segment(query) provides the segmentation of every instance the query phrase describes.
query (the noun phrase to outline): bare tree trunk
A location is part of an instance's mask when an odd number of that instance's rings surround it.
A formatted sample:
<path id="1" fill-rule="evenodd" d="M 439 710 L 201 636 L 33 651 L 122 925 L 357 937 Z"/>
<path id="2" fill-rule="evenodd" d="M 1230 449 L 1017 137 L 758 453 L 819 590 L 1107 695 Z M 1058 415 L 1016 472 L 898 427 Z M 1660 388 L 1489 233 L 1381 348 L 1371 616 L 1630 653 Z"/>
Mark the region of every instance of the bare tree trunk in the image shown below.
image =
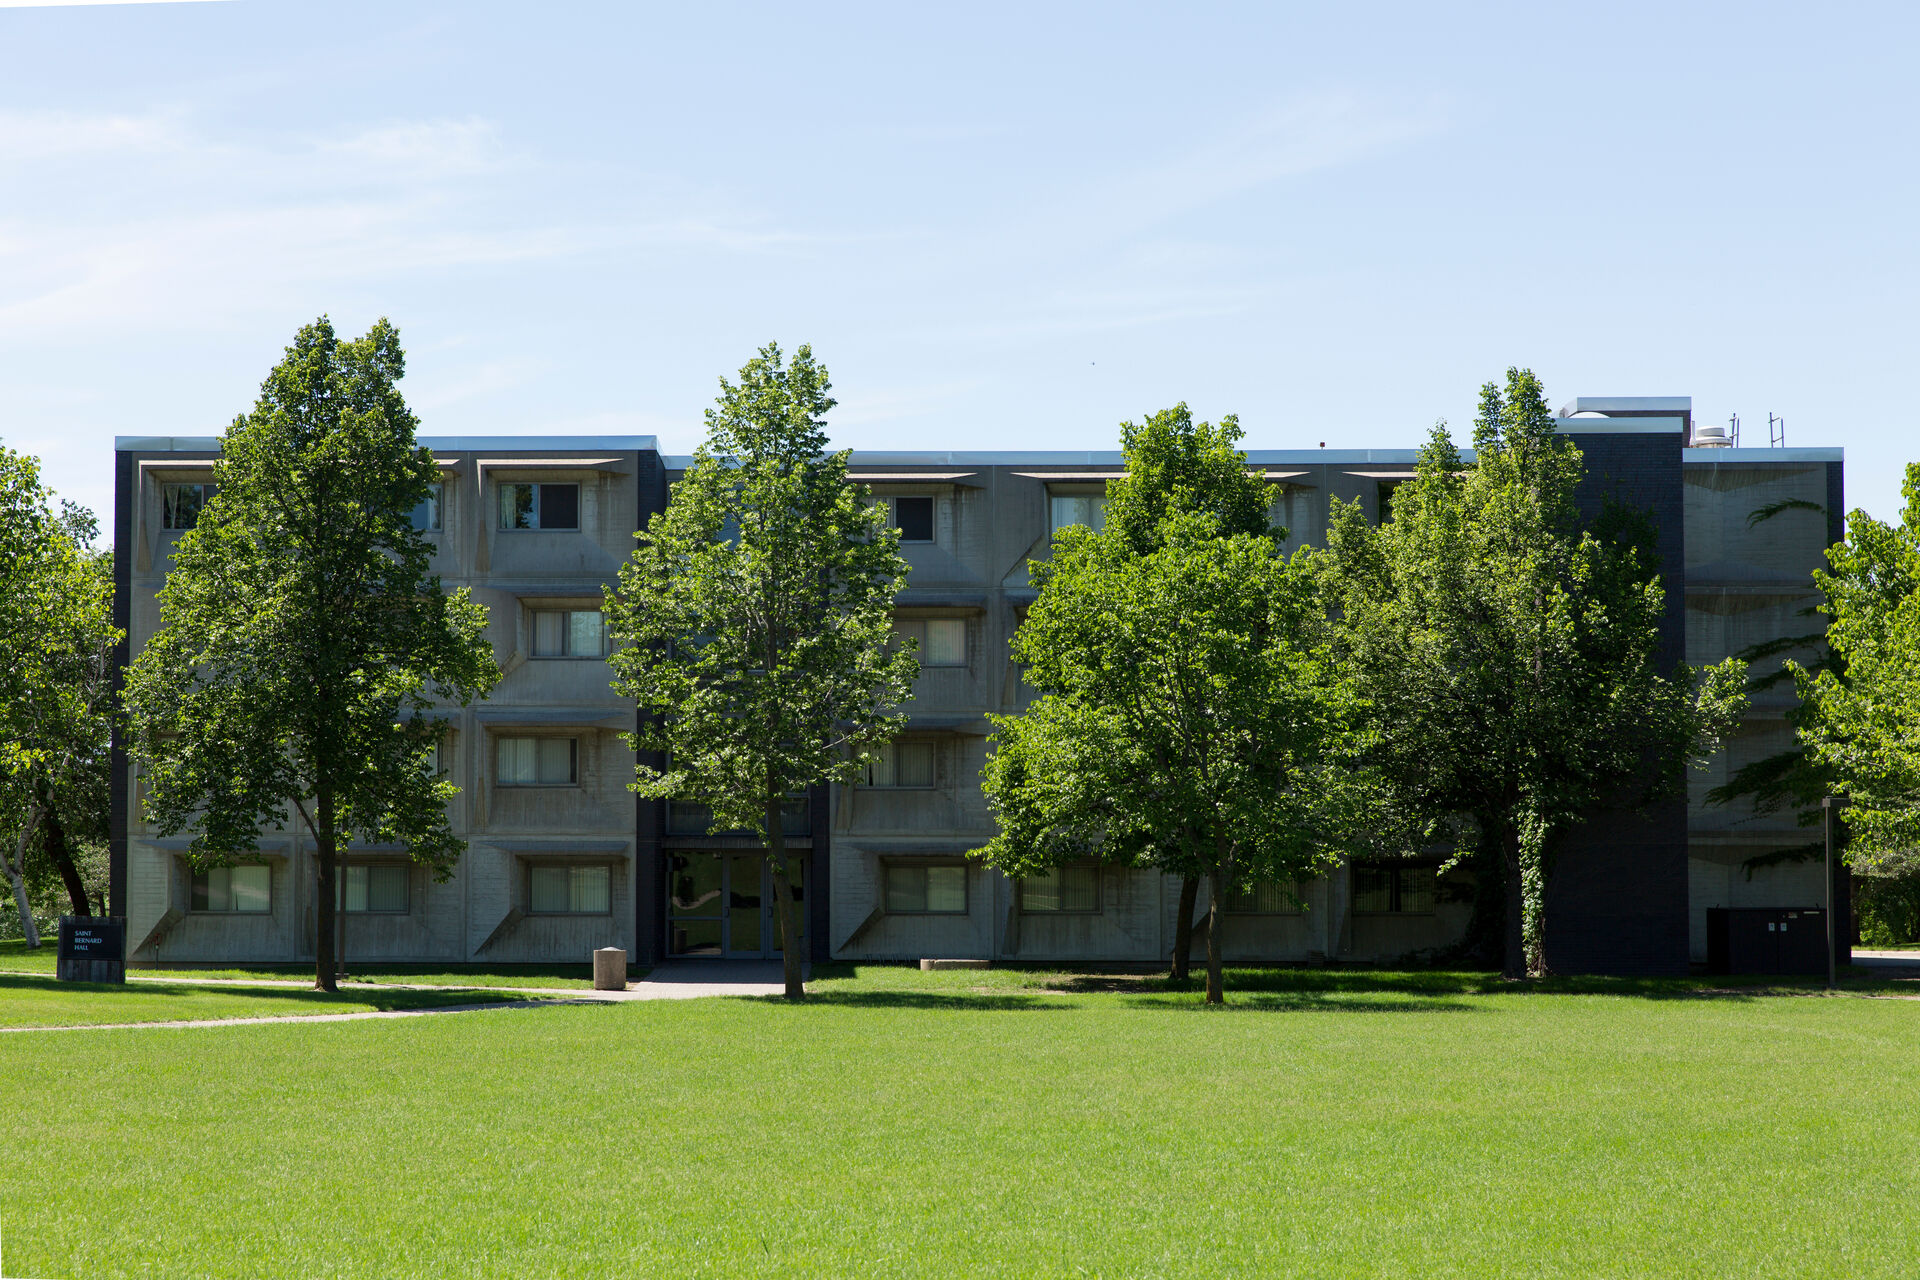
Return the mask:
<path id="1" fill-rule="evenodd" d="M 33 915 L 25 881 L 25 850 L 41 815 L 41 806 L 37 802 L 30 805 L 18 840 L 13 858 L 9 861 L 1 857 L 13 891 L 22 929 L 30 949 L 38 949 L 42 944 L 38 927 Z"/>
<path id="2" fill-rule="evenodd" d="M 1190 875 L 1183 877 L 1177 913 L 1176 928 L 1170 975 L 1172 982 L 1183 983 L 1189 981 L 1193 918 L 1199 884 L 1198 876 Z"/>
<path id="3" fill-rule="evenodd" d="M 802 940 L 785 847 L 781 796 L 770 793 L 766 808 L 766 819 L 768 854 L 772 868 L 782 948 L 784 993 L 786 999 L 797 1002 L 804 999 Z"/>
<path id="4" fill-rule="evenodd" d="M 1209 871 L 1209 886 L 1210 898 L 1207 929 L 1207 978 L 1205 1003 L 1209 1005 L 1224 1004 L 1223 972 L 1220 945 L 1220 915 L 1223 898 L 1223 876 L 1217 866 Z"/>
<path id="5" fill-rule="evenodd" d="M 92 916 L 92 906 L 85 885 L 73 860 L 65 836 L 64 829 L 58 819 L 57 809 L 50 805 L 45 812 L 46 837 L 45 849 L 61 877 L 69 896 L 74 915 L 83 917 Z"/>
<path id="6" fill-rule="evenodd" d="M 315 990 L 333 992 L 338 990 L 335 972 L 335 905 L 337 878 L 337 835 L 334 823 L 334 799 L 330 789 L 322 789 L 317 798 L 315 831 L 316 843 L 316 967 Z"/>

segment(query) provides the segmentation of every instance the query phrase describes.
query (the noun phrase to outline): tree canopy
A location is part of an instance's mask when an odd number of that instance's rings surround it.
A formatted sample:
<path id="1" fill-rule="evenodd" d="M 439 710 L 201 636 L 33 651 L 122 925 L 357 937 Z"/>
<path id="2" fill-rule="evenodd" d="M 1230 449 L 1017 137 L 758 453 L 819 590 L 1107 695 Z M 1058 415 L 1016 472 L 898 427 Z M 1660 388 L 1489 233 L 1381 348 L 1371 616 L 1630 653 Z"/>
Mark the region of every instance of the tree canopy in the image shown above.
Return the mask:
<path id="1" fill-rule="evenodd" d="M 1345 659 L 1350 662 L 1377 732 L 1366 758 L 1379 784 L 1375 824 L 1383 839 L 1409 849 L 1446 841 L 1476 856 L 1482 920 L 1504 916 L 1504 963 L 1510 974 L 1546 972 L 1545 893 L 1557 837 L 1596 805 L 1643 803 L 1681 790 L 1687 765 L 1710 753 L 1744 703 L 1743 664 L 1731 659 L 1705 671 L 1659 669 L 1658 648 L 1664 593 L 1643 520 L 1623 511 L 1583 528 L 1574 500 L 1583 458 L 1571 439 L 1558 433 L 1537 378 L 1513 368 L 1502 387 L 1484 386 L 1468 464 L 1441 423 L 1420 453 L 1415 477 L 1397 488 L 1390 522 L 1370 525 L 1357 502 L 1335 506 L 1327 551 L 1316 554 Z"/>
<path id="2" fill-rule="evenodd" d="M 129 669 L 126 696 L 134 749 L 147 782 L 146 815 L 164 833 L 191 831 L 188 858 L 200 868 L 255 857 L 261 833 L 298 821 L 315 841 L 316 985 L 333 990 L 336 887 L 344 841 L 397 844 L 444 879 L 465 847 L 449 826 L 445 804 L 458 791 L 434 760 L 448 722 L 440 709 L 485 695 L 500 675 L 483 632 L 487 612 L 463 590 L 449 594 L 429 569 L 430 545 L 410 520 L 439 477 L 432 455 L 415 441 L 417 421 L 395 385 L 405 371 L 398 331 L 383 319 L 360 339 L 341 340 L 324 317 L 302 329 L 263 384 L 255 409 L 232 422 L 215 468 L 219 489 L 174 548 L 175 562 L 160 596 L 160 626 Z"/>
<path id="3" fill-rule="evenodd" d="M 662 512 L 648 521 L 606 607 L 612 635 L 627 643 L 611 656 L 616 689 L 635 699 L 644 718 L 630 740 L 636 752 L 661 754 L 658 764 L 640 759 L 632 789 L 644 796 L 695 801 L 710 806 L 716 827 L 757 832 L 765 843 L 773 873 L 789 998 L 803 997 L 801 929 L 781 812 L 788 798 L 820 783 L 856 781 L 864 763 L 898 732 L 919 666 L 912 646 L 893 643 L 892 602 L 908 571 L 886 509 L 847 479 L 848 452 L 828 452 L 824 417 L 834 404 L 828 372 L 803 344 L 789 361 L 771 344 L 745 365 L 706 414 L 707 436 Z"/>

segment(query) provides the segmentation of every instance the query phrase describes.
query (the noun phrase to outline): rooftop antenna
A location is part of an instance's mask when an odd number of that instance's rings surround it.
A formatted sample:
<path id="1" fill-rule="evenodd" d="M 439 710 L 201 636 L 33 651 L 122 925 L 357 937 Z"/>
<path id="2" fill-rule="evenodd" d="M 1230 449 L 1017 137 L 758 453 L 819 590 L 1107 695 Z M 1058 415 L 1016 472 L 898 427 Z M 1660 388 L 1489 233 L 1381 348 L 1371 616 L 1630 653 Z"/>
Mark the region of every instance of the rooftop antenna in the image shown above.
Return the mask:
<path id="1" fill-rule="evenodd" d="M 1778 448 L 1785 447 L 1785 433 L 1784 416 L 1777 416 L 1769 412 L 1770 446 Z"/>

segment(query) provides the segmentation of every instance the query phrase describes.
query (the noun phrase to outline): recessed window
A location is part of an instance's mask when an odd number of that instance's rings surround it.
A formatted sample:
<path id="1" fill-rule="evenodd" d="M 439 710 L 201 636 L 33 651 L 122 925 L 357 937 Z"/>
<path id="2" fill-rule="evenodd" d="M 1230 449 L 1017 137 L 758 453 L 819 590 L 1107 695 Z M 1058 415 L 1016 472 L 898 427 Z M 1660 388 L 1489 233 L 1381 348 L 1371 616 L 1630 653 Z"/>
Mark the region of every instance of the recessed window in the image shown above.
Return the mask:
<path id="1" fill-rule="evenodd" d="M 923 667 L 963 666 L 967 663 L 966 619 L 907 619 L 896 621 L 895 629 L 898 634 L 919 641 L 919 661 Z"/>
<path id="2" fill-rule="evenodd" d="M 438 531 L 442 528 L 442 504 L 444 488 L 442 484 L 436 483 L 431 486 L 429 496 L 412 509 L 410 520 L 411 526 L 414 530 L 423 532 Z"/>
<path id="3" fill-rule="evenodd" d="M 869 787 L 908 789 L 933 787 L 935 778 L 935 745 L 930 742 L 895 742 L 882 749 L 877 760 L 866 766 L 864 782 Z"/>
<path id="4" fill-rule="evenodd" d="M 579 484 L 521 483 L 503 483 L 498 486 L 499 506 L 499 527 L 503 530 L 574 530 L 579 528 Z"/>
<path id="5" fill-rule="evenodd" d="M 170 483 L 161 485 L 162 507 L 162 528 L 169 530 L 184 530 L 193 528 L 206 504 L 216 495 L 219 486 L 209 483 Z"/>
<path id="6" fill-rule="evenodd" d="M 968 913 L 968 870 L 964 864 L 931 864 L 892 862 L 885 864 L 885 909 L 890 914 L 941 914 L 964 915 Z"/>
<path id="7" fill-rule="evenodd" d="M 1301 901 L 1305 898 L 1300 886 L 1270 881 L 1263 881 L 1231 890 L 1223 907 L 1229 914 L 1284 915 L 1297 915 L 1302 913 Z"/>
<path id="8" fill-rule="evenodd" d="M 410 878 L 409 867 L 403 863 L 350 864 L 342 869 L 342 874 L 336 884 L 336 905 L 348 913 L 404 914 L 408 911 Z"/>
<path id="9" fill-rule="evenodd" d="M 1377 500 L 1378 524 L 1383 525 L 1393 521 L 1393 508 L 1395 491 L 1405 481 L 1397 480 L 1377 482 Z"/>
<path id="10" fill-rule="evenodd" d="M 598 658 L 606 655 L 602 613 L 598 610 L 536 610 L 533 615 L 534 629 L 534 657 L 585 657 Z"/>
<path id="11" fill-rule="evenodd" d="M 934 541 L 934 499 L 930 496 L 901 496 L 889 498 L 894 524 L 900 531 L 900 540 L 904 543 L 930 543 Z"/>
<path id="12" fill-rule="evenodd" d="M 569 737 L 503 737 L 497 740 L 497 782 L 503 786 L 555 786 L 576 784 L 578 780 L 578 739 Z"/>
<path id="13" fill-rule="evenodd" d="M 1050 530 L 1056 533 L 1063 528 L 1076 525 L 1084 526 L 1098 533 L 1104 528 L 1108 498 L 1102 494 L 1069 494 L 1050 496 Z"/>
<path id="14" fill-rule="evenodd" d="M 528 873 L 528 909 L 530 914 L 547 915 L 605 915 L 611 912 L 611 868 L 606 864 L 560 864 L 538 863 L 530 866 Z"/>
<path id="15" fill-rule="evenodd" d="M 240 864 L 231 866 L 213 867 L 193 872 L 189 908 L 196 913 L 262 914 L 270 911 L 271 870 L 265 864 Z"/>
<path id="16" fill-rule="evenodd" d="M 1091 864 L 1078 864 L 1052 868 L 1044 872 L 1023 878 L 1018 883 L 1019 908 L 1024 914 L 1094 914 L 1099 912 L 1099 867 Z"/>
<path id="17" fill-rule="evenodd" d="M 1436 870 L 1432 867 L 1410 866 L 1376 866 L 1356 865 L 1353 869 L 1353 911 L 1356 915 L 1431 914 L 1434 908 Z"/>

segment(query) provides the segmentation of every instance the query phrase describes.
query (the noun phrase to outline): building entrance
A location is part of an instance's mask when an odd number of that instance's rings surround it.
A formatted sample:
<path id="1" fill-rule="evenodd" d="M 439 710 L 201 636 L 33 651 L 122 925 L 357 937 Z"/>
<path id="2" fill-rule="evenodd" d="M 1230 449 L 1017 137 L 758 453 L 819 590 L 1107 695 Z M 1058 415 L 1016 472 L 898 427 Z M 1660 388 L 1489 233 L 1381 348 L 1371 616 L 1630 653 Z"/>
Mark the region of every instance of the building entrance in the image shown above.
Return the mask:
<path id="1" fill-rule="evenodd" d="M 756 959 L 779 957 L 782 952 L 772 873 L 766 856 L 759 852 L 672 852 L 667 855 L 667 950 L 672 956 Z M 789 857 L 803 940 L 805 927 L 804 858 Z"/>

